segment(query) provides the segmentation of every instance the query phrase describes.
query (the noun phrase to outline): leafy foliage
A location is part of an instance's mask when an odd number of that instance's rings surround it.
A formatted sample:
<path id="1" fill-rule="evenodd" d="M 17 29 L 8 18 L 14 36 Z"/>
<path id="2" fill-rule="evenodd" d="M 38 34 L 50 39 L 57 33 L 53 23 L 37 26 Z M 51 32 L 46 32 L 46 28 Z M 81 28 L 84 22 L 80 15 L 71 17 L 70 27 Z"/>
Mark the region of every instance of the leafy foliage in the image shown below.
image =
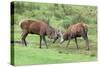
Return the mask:
<path id="1" fill-rule="evenodd" d="M 62 25 L 64 28 L 68 25 L 66 24 L 71 24 L 71 23 L 83 21 L 87 23 L 91 23 L 89 24 L 93 23 L 95 24 L 98 22 L 96 21 L 97 17 L 96 19 L 97 11 L 96 12 L 97 8 L 96 6 L 91 6 L 75 5 L 71 5 L 67 4 L 69 5 L 63 4 L 58 4 L 54 3 L 54 4 L 49 3 L 51 4 L 45 3 L 40 3 L 24 2 L 20 2 L 16 1 L 12 3 L 14 3 L 14 24 L 18 24 L 21 19 L 25 19 L 29 18 L 30 20 L 30 18 L 35 19 L 40 19 L 47 20 L 49 19 L 50 24 L 52 24 L 56 22 L 51 22 L 53 19 L 53 21 L 57 21 L 60 26 Z"/>

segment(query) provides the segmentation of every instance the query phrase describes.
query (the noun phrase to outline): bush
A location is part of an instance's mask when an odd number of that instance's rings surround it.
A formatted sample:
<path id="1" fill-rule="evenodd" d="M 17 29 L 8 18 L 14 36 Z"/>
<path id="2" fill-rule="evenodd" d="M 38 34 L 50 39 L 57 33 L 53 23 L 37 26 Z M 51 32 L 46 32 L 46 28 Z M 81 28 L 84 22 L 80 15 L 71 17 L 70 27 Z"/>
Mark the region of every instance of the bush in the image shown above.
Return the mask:
<path id="1" fill-rule="evenodd" d="M 71 24 L 73 23 L 73 20 L 74 16 L 67 16 L 63 19 L 62 24 L 62 25 L 65 29 L 66 28 Z"/>
<path id="2" fill-rule="evenodd" d="M 97 22 L 96 15 L 97 13 L 96 12 L 97 8 L 94 6 L 81 6 L 77 5 L 79 6 L 75 5 L 66 5 L 58 4 L 60 5 L 56 4 L 50 4 L 40 3 L 36 3 L 20 2 L 14 2 L 14 18 L 13 19 L 11 19 L 12 22 L 13 20 L 14 19 L 14 23 L 15 25 L 16 23 L 17 25 L 20 20 L 29 18 L 30 20 L 30 18 L 35 19 L 39 19 L 48 21 L 48 19 L 50 19 L 50 23 L 53 24 L 54 22 L 58 22 L 56 23 L 60 22 L 63 27 L 65 28 L 66 26 L 67 25 L 78 22 L 82 21 L 86 23 L 90 23 L 89 24 L 93 23 L 93 24 Z M 12 14 L 11 16 L 13 16 Z M 10 23 L 12 24 L 13 24 L 13 23 Z"/>

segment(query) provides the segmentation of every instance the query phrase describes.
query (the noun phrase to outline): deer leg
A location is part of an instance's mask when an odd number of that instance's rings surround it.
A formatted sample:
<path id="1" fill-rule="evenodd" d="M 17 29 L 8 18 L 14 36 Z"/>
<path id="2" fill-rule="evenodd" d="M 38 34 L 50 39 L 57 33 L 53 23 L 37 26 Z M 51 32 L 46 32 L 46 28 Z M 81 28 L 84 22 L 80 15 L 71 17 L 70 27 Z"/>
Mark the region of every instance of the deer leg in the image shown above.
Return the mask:
<path id="1" fill-rule="evenodd" d="M 55 43 L 58 38 L 58 37 L 54 39 L 53 43 Z"/>
<path id="2" fill-rule="evenodd" d="M 70 41 L 70 40 L 69 38 L 66 48 L 68 48 Z"/>
<path id="3" fill-rule="evenodd" d="M 89 50 L 89 43 L 87 33 L 83 34 L 82 36 L 85 41 L 86 49 Z"/>
<path id="4" fill-rule="evenodd" d="M 43 36 L 43 39 L 47 48 L 48 48 L 45 36 Z"/>
<path id="5" fill-rule="evenodd" d="M 77 49 L 79 49 L 77 41 L 77 38 L 75 36 L 75 41 Z"/>
<path id="6" fill-rule="evenodd" d="M 38 48 L 41 48 L 42 42 L 42 38 L 43 38 L 40 34 L 40 47 Z"/>
<path id="7" fill-rule="evenodd" d="M 26 40 L 25 40 L 27 35 L 29 34 L 26 32 L 22 32 L 22 43 L 26 44 L 24 45 L 27 46 Z"/>

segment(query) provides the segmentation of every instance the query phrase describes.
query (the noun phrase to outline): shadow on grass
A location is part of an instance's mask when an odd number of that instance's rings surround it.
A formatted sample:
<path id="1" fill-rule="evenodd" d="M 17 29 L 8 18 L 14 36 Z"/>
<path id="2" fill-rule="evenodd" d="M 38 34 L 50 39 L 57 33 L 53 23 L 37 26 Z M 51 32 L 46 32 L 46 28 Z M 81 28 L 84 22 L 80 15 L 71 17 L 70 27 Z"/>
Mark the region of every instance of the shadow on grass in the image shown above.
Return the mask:
<path id="1" fill-rule="evenodd" d="M 22 44 L 22 41 L 11 41 L 11 44 L 17 43 Z"/>

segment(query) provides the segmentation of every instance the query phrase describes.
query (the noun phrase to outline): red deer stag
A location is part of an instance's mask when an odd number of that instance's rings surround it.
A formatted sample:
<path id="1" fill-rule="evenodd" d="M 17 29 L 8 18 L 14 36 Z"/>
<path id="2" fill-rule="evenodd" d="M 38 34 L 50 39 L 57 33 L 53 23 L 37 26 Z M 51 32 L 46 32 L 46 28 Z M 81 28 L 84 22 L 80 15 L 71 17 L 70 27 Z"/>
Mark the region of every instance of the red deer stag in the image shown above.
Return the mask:
<path id="1" fill-rule="evenodd" d="M 63 34 L 63 35 L 61 39 L 61 43 L 65 41 L 65 40 L 69 40 L 67 46 L 67 48 L 69 44 L 71 39 L 75 39 L 75 44 L 76 42 L 77 50 L 79 48 L 77 42 L 77 37 L 83 37 L 83 38 L 85 41 L 86 49 L 89 50 L 89 43 L 87 34 L 88 30 L 88 28 L 87 24 L 83 23 L 78 23 L 71 25 L 68 27 L 68 31 L 64 33 Z"/>
<path id="2" fill-rule="evenodd" d="M 22 30 L 22 41 L 25 45 L 26 47 L 27 45 L 26 40 L 25 40 L 28 34 L 35 34 L 40 35 L 40 47 L 41 49 L 42 39 L 44 41 L 47 48 L 48 48 L 45 37 L 46 35 L 50 38 L 56 38 L 57 36 L 56 31 L 53 29 L 55 28 L 53 28 L 44 21 L 32 20 L 25 20 L 21 22 L 20 25 L 20 26 Z"/>

